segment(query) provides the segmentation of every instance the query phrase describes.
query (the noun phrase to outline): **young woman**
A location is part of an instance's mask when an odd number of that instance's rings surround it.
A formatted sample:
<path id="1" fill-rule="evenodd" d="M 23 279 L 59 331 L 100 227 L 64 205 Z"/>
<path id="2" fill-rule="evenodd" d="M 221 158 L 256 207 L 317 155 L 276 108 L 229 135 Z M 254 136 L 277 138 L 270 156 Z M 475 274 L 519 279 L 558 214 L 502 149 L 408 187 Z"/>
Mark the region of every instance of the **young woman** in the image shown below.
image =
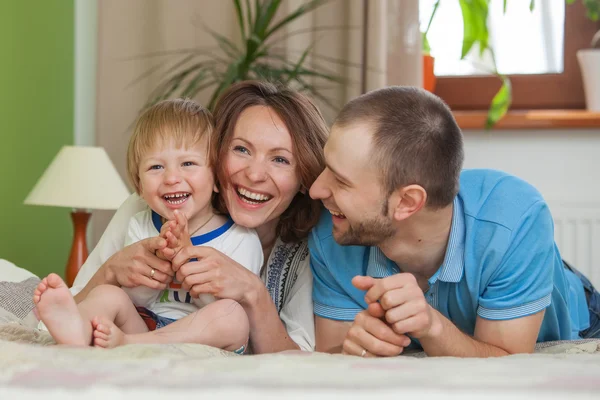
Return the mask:
<path id="1" fill-rule="evenodd" d="M 300 349 L 309 351 L 314 348 L 314 325 L 312 303 L 312 281 L 306 237 L 309 231 L 318 221 L 321 205 L 310 198 L 307 191 L 324 167 L 323 147 L 327 137 L 327 127 L 320 112 L 310 99 L 291 89 L 264 82 L 251 81 L 235 84 L 220 98 L 214 113 L 216 127 L 212 142 L 212 162 L 217 171 L 220 192 L 214 204 L 222 211 L 229 213 L 236 224 L 257 230 L 263 248 L 264 262 L 260 278 L 215 249 L 190 246 L 181 251 L 171 264 L 156 257 L 155 253 L 167 244 L 159 237 L 150 238 L 124 247 L 128 219 L 144 207 L 144 202 L 134 194 L 119 208 L 96 247 L 80 271 L 72 288 L 76 301 L 82 301 L 92 289 L 101 283 L 129 287 L 144 286 L 157 289 L 165 288 L 177 269 L 177 277 L 194 298 L 205 292 L 218 298 L 235 300 L 245 309 L 250 323 L 250 342 L 254 353 L 266 353 Z"/>

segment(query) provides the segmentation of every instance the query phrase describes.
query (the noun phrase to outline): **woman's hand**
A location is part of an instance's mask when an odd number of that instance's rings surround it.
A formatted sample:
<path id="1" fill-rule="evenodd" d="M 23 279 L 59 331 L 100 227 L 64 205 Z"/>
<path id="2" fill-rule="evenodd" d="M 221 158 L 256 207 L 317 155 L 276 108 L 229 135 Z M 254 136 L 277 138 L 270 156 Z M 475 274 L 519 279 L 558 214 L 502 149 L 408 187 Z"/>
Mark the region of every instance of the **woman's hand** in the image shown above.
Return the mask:
<path id="1" fill-rule="evenodd" d="M 214 248 L 202 246 L 186 246 L 179 251 L 172 260 L 172 267 L 176 274 L 177 280 L 182 283 L 182 287 L 190 292 L 191 296 L 196 298 L 201 294 L 210 294 L 218 298 L 235 300 L 243 306 L 250 306 L 255 302 L 260 290 L 266 290 L 259 277 L 238 263 Z M 198 261 L 187 261 L 194 258 Z"/>
<path id="2" fill-rule="evenodd" d="M 106 270 L 107 282 L 130 288 L 132 287 L 143 286 L 154 289 L 165 289 L 167 285 L 172 279 L 174 273 L 170 262 L 161 259 L 157 257 L 156 252 L 165 250 L 167 243 L 165 239 L 160 237 L 151 237 L 132 244 L 124 248 L 109 258 L 102 267 Z"/>

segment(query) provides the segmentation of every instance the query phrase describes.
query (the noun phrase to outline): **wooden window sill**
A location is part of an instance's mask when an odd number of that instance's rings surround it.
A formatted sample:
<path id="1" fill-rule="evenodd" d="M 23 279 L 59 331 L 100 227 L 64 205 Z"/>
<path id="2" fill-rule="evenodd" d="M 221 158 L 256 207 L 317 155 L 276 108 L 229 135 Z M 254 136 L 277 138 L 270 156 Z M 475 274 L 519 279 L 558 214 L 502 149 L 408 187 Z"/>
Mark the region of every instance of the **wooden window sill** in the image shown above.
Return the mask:
<path id="1" fill-rule="evenodd" d="M 600 128 L 600 112 L 592 112 L 584 110 L 533 110 L 529 111 L 509 111 L 506 116 L 495 125 L 493 129 L 553 129 L 576 128 Z M 461 129 L 485 129 L 485 123 L 487 116 L 487 111 L 454 111 L 453 113 Z"/>

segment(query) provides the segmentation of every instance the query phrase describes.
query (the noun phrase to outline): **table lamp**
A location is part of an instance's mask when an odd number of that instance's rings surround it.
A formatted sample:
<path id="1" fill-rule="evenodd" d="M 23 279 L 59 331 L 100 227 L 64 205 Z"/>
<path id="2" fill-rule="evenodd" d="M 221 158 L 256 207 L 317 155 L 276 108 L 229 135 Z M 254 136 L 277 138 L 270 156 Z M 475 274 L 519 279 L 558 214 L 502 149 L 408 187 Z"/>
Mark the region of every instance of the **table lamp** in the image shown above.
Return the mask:
<path id="1" fill-rule="evenodd" d="M 91 214 L 89 210 L 93 209 L 104 210 L 116 210 L 129 195 L 128 190 L 105 151 L 102 147 L 64 146 L 54 158 L 25 200 L 24 204 L 33 205 L 68 207 L 73 209 L 71 216 L 74 226 L 74 233 L 72 246 L 65 272 L 66 282 L 71 287 L 76 275 L 88 255 L 86 240 L 87 224 Z"/>

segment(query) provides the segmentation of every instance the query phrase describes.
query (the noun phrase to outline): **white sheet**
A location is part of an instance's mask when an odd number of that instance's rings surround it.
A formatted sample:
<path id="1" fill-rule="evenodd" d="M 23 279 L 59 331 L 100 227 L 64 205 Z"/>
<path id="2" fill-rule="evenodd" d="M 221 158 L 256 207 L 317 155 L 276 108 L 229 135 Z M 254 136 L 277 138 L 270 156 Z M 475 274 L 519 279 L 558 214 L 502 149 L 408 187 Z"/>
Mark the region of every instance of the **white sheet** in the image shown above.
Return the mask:
<path id="1" fill-rule="evenodd" d="M 28 345 L 0 340 L 0 399 L 25 398 L 43 395 L 43 399 L 92 399 L 96 398 L 129 399 L 141 396 L 145 399 L 188 398 L 206 399 L 210 396 L 239 396 L 244 399 L 294 398 L 342 396 L 346 399 L 359 398 L 388 398 L 417 400 L 421 398 L 479 399 L 483 398 L 542 399 L 600 399 L 600 368 L 599 341 L 553 346 L 533 355 L 520 355 L 494 359 L 425 358 L 403 357 L 378 360 L 320 354 L 283 354 L 256 356 L 234 356 L 209 347 L 194 345 L 178 345 L 126 346 L 111 350 Z"/>

